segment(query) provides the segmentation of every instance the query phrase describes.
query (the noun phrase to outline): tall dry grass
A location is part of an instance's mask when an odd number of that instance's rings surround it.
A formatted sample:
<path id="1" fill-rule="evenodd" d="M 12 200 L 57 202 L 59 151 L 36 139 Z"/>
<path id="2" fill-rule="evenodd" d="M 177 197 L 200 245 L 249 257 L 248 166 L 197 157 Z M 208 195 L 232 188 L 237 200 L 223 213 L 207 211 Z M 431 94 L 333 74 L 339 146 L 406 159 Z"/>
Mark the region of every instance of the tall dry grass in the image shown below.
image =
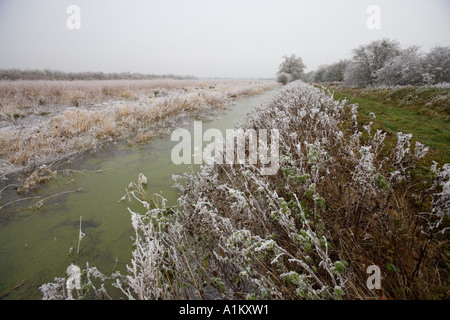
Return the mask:
<path id="1" fill-rule="evenodd" d="M 267 81 L 207 81 L 185 80 L 117 80 L 113 81 L 0 81 L 0 158 L 2 162 L 0 169 L 0 175 L 19 168 L 32 168 L 80 151 L 95 149 L 105 143 L 120 139 L 132 144 L 147 141 L 153 137 L 165 132 L 169 123 L 178 117 L 189 115 L 203 117 L 215 111 L 226 107 L 234 99 L 244 95 L 258 94 L 276 86 L 275 82 Z"/>

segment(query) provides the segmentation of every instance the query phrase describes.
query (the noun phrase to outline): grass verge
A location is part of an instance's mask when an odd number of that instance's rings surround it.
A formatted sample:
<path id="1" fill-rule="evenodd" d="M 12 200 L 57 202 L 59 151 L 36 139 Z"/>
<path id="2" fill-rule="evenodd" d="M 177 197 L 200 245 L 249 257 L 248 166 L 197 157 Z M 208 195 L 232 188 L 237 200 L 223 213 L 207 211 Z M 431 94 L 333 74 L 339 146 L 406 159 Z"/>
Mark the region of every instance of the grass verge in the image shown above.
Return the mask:
<path id="1" fill-rule="evenodd" d="M 427 157 L 428 160 L 432 159 L 442 164 L 450 162 L 450 90 L 446 88 L 424 87 L 403 87 L 399 88 L 374 88 L 370 89 L 340 88 L 334 89 L 334 98 L 338 100 L 345 100 L 358 104 L 359 119 L 362 124 L 366 124 L 373 120 L 375 129 L 381 129 L 388 133 L 387 139 L 396 139 L 396 132 L 412 133 L 414 138 L 432 148 Z M 375 120 L 371 113 L 375 113 Z"/>

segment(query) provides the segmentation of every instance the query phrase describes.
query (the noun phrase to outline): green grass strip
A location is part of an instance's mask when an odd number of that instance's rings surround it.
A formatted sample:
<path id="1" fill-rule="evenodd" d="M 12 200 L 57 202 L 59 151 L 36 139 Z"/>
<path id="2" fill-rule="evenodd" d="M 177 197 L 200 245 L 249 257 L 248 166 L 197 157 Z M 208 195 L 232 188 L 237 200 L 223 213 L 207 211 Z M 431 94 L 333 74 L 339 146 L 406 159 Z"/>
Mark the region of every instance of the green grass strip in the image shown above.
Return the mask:
<path id="1" fill-rule="evenodd" d="M 373 99 L 365 97 L 360 97 L 335 90 L 334 95 L 335 99 L 341 100 L 346 99 L 351 103 L 359 103 L 358 113 L 363 116 L 361 121 L 365 122 L 369 119 L 369 115 L 372 111 L 376 115 L 376 119 L 375 123 L 381 123 L 384 130 L 395 134 L 400 131 L 406 133 L 412 133 L 415 138 L 429 147 L 433 150 L 432 154 L 439 163 L 450 162 L 450 130 L 448 121 L 437 116 L 433 116 L 420 113 L 412 107 L 406 106 L 400 107 L 384 102 L 377 101 Z"/>

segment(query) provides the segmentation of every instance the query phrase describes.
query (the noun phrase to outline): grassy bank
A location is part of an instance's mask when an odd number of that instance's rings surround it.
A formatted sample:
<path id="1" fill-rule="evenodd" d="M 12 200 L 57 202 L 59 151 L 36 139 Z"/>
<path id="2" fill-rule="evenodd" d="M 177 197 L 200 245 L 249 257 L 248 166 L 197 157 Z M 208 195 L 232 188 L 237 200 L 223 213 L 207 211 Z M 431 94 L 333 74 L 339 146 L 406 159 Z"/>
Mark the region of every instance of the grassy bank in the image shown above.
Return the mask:
<path id="1" fill-rule="evenodd" d="M 334 92 L 334 97 L 339 100 L 345 99 L 351 103 L 357 103 L 360 122 L 366 124 L 373 120 L 375 129 L 382 129 L 388 133 L 388 139 L 394 139 L 399 131 L 413 134 L 413 138 L 432 148 L 427 158 L 437 161 L 441 164 L 450 162 L 450 87 L 409 87 L 360 89 L 350 88 L 331 88 Z M 375 120 L 370 113 L 375 113 Z"/>

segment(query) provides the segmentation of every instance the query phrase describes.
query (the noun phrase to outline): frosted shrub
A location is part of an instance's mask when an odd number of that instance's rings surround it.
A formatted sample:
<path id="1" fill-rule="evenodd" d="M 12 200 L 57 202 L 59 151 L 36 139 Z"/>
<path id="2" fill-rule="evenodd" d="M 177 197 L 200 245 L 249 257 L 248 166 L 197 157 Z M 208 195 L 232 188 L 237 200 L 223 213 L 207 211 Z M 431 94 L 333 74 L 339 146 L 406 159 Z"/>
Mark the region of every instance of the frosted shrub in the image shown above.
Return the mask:
<path id="1" fill-rule="evenodd" d="M 88 262 L 80 275 L 80 283 L 81 285 L 79 289 L 72 289 L 68 288 L 66 279 L 59 277 L 55 278 L 53 283 L 48 283 L 41 286 L 39 288 L 43 295 L 43 300 L 63 300 L 86 299 L 96 299 L 98 300 L 111 299 L 105 287 L 105 283 L 109 278 L 103 274 L 95 267 L 90 267 Z"/>
<path id="2" fill-rule="evenodd" d="M 234 291 L 247 292 L 246 296 L 262 298 L 331 298 L 368 297 L 378 294 L 365 288 L 365 265 L 380 263 L 398 268 L 400 273 L 386 275 L 387 291 L 420 286 L 412 281 L 417 259 L 427 239 L 410 231 L 416 228 L 424 231 L 428 228 L 418 213 L 422 210 L 416 199 L 421 196 L 419 203 L 441 203 L 435 199 L 441 185 L 437 184 L 428 194 L 419 195 L 414 192 L 413 173 L 429 148 L 418 142 L 411 146 L 411 135 L 398 132 L 397 145 L 393 150 L 387 150 L 384 144 L 386 133 L 371 129 L 372 123 L 360 125 L 357 120 L 357 106 L 334 100 L 332 94 L 299 82 L 292 82 L 269 105 L 250 116 L 247 126 L 254 129 L 266 129 L 277 128 L 280 132 L 280 170 L 276 175 L 263 177 L 259 168 L 248 164 L 235 166 L 205 166 L 200 173 L 188 175 L 188 184 L 181 189 L 180 203 L 187 218 L 185 224 L 199 240 L 195 245 L 199 258 L 213 256 L 218 267 L 212 269 L 221 275 L 228 297 L 240 298 Z M 405 255 L 399 241 L 409 248 L 411 254 Z M 234 274 L 242 275 L 243 269 L 246 278 L 238 281 Z M 425 283 L 428 276 L 422 275 Z M 410 296 L 421 295 L 416 292 Z"/>
<path id="3" fill-rule="evenodd" d="M 292 82 L 292 76 L 290 74 L 283 72 L 282 72 L 277 75 L 277 81 L 283 84 L 284 85 L 288 84 L 291 80 Z"/>
<path id="4" fill-rule="evenodd" d="M 433 198 L 431 212 L 427 212 L 423 213 L 428 225 L 423 231 L 431 239 L 434 233 L 444 235 L 450 229 L 447 225 L 450 217 L 450 164 L 445 164 L 441 170 L 436 173 L 436 177 L 430 190 L 434 190 L 437 188 L 442 188 L 442 192 L 433 192 Z"/>

